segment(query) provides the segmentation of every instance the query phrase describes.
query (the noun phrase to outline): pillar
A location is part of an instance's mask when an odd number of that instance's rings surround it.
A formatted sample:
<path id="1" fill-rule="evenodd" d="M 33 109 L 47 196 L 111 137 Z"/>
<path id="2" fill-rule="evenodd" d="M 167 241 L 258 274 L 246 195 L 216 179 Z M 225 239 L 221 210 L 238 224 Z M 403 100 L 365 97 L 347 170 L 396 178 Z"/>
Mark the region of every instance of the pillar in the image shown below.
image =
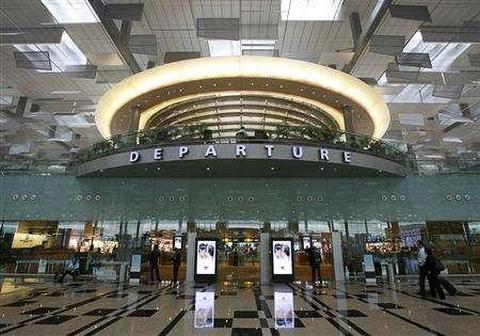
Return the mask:
<path id="1" fill-rule="evenodd" d="M 261 285 L 267 285 L 271 284 L 271 268 L 270 245 L 270 223 L 266 222 L 264 225 L 260 234 L 259 254 L 260 256 L 260 281 Z"/>
<path id="2" fill-rule="evenodd" d="M 345 275 L 343 259 L 342 248 L 341 233 L 337 231 L 332 231 L 332 244 L 333 260 L 334 266 L 335 282 L 345 282 Z"/>
<path id="3" fill-rule="evenodd" d="M 188 233 L 187 231 L 187 254 L 186 277 L 186 283 L 194 283 L 195 265 L 195 256 L 196 246 L 195 246 L 197 235 L 195 222 L 189 221 L 187 224 Z"/>

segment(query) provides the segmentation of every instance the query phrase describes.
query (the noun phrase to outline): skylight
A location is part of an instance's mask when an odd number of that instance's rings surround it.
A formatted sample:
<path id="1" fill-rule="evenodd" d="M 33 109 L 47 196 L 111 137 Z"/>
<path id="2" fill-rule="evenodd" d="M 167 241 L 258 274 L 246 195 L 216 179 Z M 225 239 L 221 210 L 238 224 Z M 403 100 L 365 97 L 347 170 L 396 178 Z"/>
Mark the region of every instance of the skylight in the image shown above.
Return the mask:
<path id="1" fill-rule="evenodd" d="M 90 23 L 99 22 L 99 20 L 95 13 L 93 9 L 88 2 L 88 0 L 41 0 L 42 4 L 46 7 L 58 23 L 62 24 L 81 23 Z"/>
<path id="2" fill-rule="evenodd" d="M 36 72 L 52 72 L 56 73 L 65 71 L 65 68 L 70 65 L 83 65 L 87 63 L 87 59 L 68 34 L 67 32 L 64 32 L 60 43 L 56 44 L 17 44 L 13 46 L 21 52 L 33 52 L 44 51 L 48 52 L 49 57 L 52 64 L 52 70 L 47 70 L 37 69 Z"/>
<path id="3" fill-rule="evenodd" d="M 244 50 L 274 50 L 276 40 L 253 39 L 244 39 L 246 40 L 241 40 L 241 49 Z"/>
<path id="4" fill-rule="evenodd" d="M 208 40 L 209 49 L 211 57 L 218 56 L 241 56 L 241 45 L 240 41 L 230 40 Z"/>
<path id="5" fill-rule="evenodd" d="M 444 71 L 448 70 L 450 66 L 456 59 L 459 56 L 470 47 L 471 43 L 427 42 L 423 42 L 421 31 L 417 31 L 404 48 L 403 52 L 428 53 L 430 56 L 432 64 L 432 69 L 426 68 L 422 69 L 422 71 Z"/>
<path id="6" fill-rule="evenodd" d="M 284 21 L 331 21 L 338 20 L 340 15 L 343 0 L 281 0 L 281 19 Z"/>
<path id="7" fill-rule="evenodd" d="M 236 40 L 208 40 L 208 43 L 210 52 L 210 56 L 238 56 L 242 55 L 242 50 L 274 50 L 275 46 L 276 40 L 266 39 L 245 39 L 240 41 Z"/>

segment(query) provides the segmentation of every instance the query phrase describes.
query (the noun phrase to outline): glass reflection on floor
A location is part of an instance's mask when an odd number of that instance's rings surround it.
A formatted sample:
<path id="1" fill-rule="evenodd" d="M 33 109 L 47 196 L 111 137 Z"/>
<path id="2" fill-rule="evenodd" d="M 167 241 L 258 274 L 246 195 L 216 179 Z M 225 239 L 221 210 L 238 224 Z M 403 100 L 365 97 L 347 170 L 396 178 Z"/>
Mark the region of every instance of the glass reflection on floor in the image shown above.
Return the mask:
<path id="1" fill-rule="evenodd" d="M 198 291 L 195 295 L 195 303 L 194 326 L 196 328 L 214 328 L 214 305 L 215 293 L 214 291 L 208 292 L 202 292 Z"/>
<path id="2" fill-rule="evenodd" d="M 274 291 L 274 318 L 275 328 L 294 328 L 294 312 L 293 291 Z"/>

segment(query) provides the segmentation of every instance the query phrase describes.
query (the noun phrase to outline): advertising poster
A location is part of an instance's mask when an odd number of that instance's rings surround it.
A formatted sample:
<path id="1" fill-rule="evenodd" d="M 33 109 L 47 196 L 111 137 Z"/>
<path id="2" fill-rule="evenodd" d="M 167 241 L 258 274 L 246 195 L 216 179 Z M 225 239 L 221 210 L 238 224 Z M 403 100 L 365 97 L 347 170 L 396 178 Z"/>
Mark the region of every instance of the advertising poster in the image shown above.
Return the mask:
<path id="1" fill-rule="evenodd" d="M 181 236 L 175 236 L 174 239 L 174 249 L 179 250 L 181 250 L 183 247 L 182 241 L 183 237 Z"/>
<path id="2" fill-rule="evenodd" d="M 289 275 L 293 274 L 293 260 L 292 241 L 288 240 L 273 240 L 272 243 L 273 267 L 273 275 Z"/>
<path id="3" fill-rule="evenodd" d="M 294 328 L 294 316 L 293 293 L 291 292 L 274 292 L 274 314 L 275 328 Z"/>
<path id="4" fill-rule="evenodd" d="M 195 303 L 194 326 L 196 328 L 214 328 L 214 292 L 196 292 L 195 299 Z"/>
<path id="5" fill-rule="evenodd" d="M 310 248 L 311 246 L 311 237 L 309 236 L 304 236 L 302 237 L 303 241 L 303 249 L 305 250 Z"/>
<path id="6" fill-rule="evenodd" d="M 197 240 L 196 257 L 196 274 L 201 275 L 216 275 L 216 241 L 212 240 Z"/>

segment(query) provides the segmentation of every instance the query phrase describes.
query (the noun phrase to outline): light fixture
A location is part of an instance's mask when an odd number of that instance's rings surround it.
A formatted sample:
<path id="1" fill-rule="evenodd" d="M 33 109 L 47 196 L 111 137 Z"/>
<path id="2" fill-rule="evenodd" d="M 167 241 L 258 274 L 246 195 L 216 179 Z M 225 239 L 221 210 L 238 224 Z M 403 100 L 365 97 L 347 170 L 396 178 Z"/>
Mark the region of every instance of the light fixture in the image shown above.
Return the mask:
<path id="1" fill-rule="evenodd" d="M 41 0 L 42 3 L 48 10 L 58 23 L 62 24 L 83 23 L 92 23 L 99 22 L 99 20 L 93 9 L 90 5 L 88 0 Z"/>
<path id="2" fill-rule="evenodd" d="M 281 17 L 282 21 L 332 21 L 339 20 L 343 0 L 281 0 Z"/>
<path id="3" fill-rule="evenodd" d="M 35 69 L 34 72 L 45 73 L 53 72 L 57 73 L 65 71 L 67 66 L 76 65 L 84 65 L 88 62 L 85 56 L 67 33 L 68 32 L 64 32 L 61 39 L 60 43 L 50 43 L 28 44 L 14 44 L 14 47 L 21 52 L 35 52 L 44 51 L 48 53 L 51 63 L 51 70 L 41 69 Z"/>
<path id="4" fill-rule="evenodd" d="M 214 57 L 217 56 L 238 56 L 242 55 L 241 49 L 241 45 L 240 41 L 236 40 L 208 40 L 208 44 L 210 53 L 210 56 Z"/>

